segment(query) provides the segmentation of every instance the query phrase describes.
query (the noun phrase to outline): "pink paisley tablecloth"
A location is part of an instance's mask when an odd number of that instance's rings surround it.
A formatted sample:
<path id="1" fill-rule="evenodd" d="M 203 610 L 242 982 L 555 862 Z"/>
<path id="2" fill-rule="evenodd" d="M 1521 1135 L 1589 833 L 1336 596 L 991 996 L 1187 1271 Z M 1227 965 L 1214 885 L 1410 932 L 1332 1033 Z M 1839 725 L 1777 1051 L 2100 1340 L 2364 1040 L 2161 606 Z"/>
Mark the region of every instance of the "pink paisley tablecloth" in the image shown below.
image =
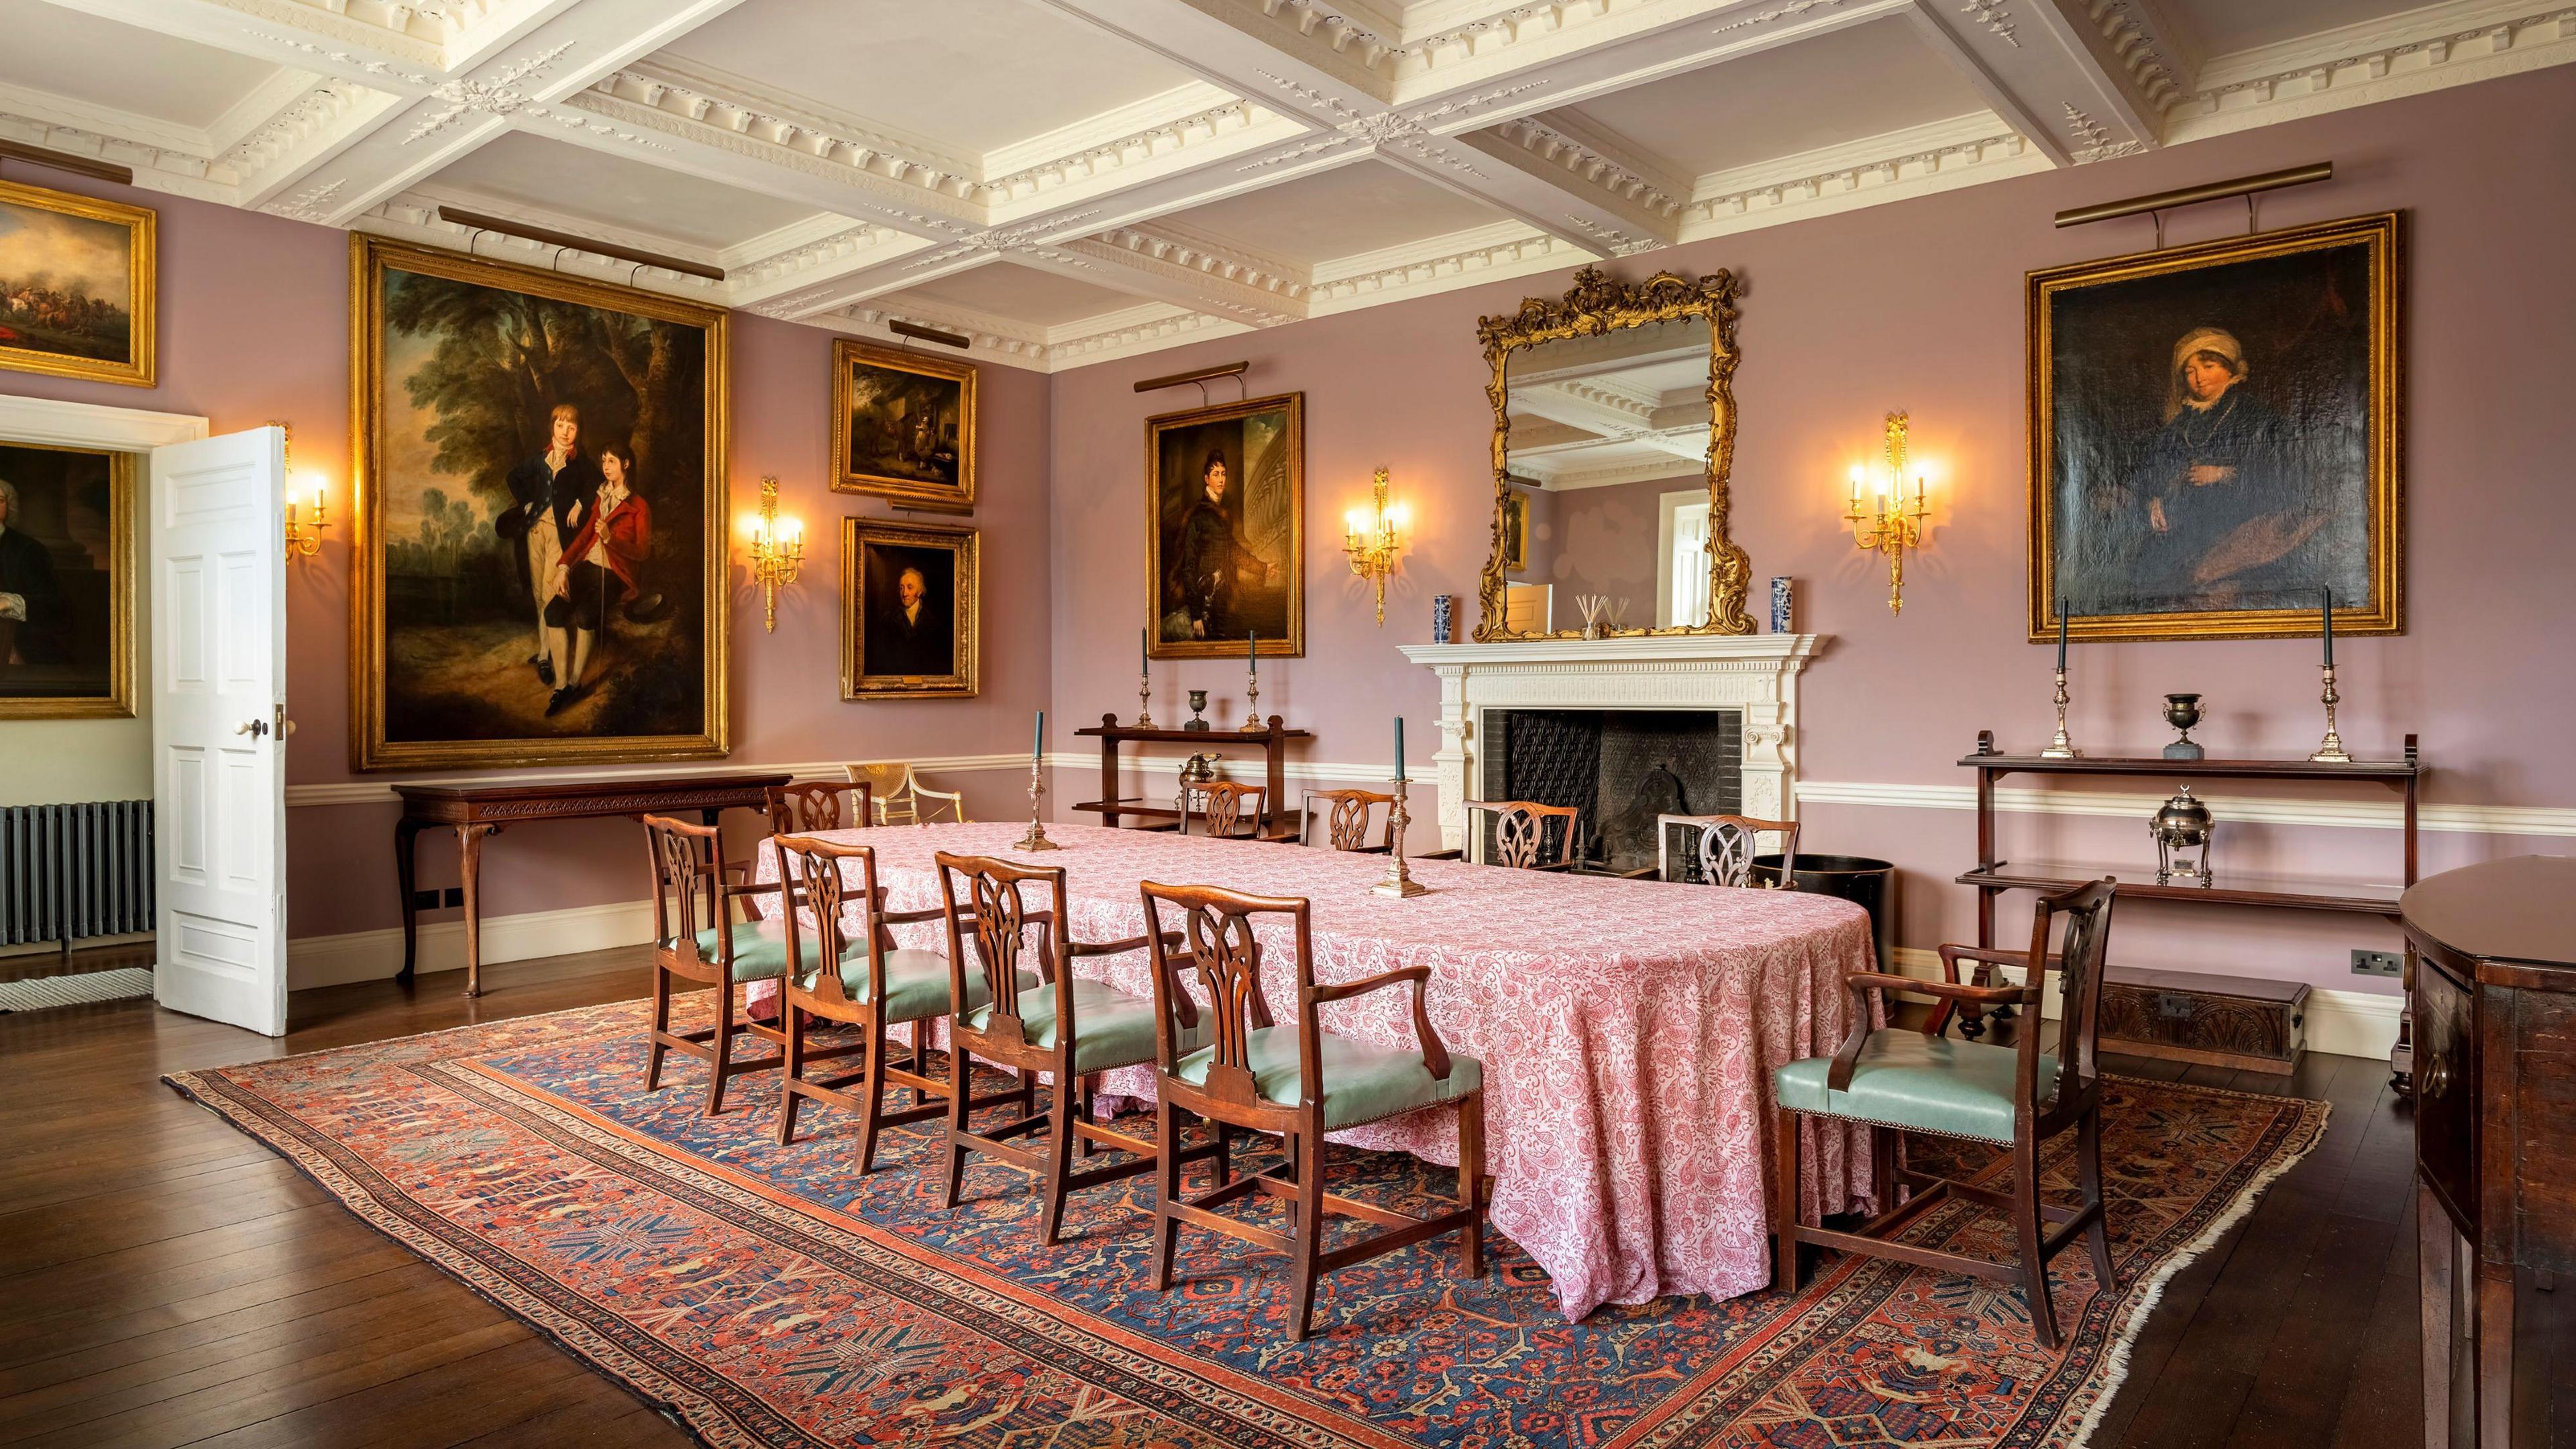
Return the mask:
<path id="1" fill-rule="evenodd" d="M 1768 1285 L 1768 1077 L 1777 1064 L 1833 1050 L 1848 1020 L 1844 975 L 1875 966 L 1868 917 L 1854 904 L 1816 895 L 1563 876 L 1443 860 L 1411 863 L 1432 894 L 1400 902 L 1365 891 L 1385 870 L 1384 857 L 1051 822 L 1059 853 L 1014 853 L 1024 823 L 874 827 L 825 837 L 874 847 L 890 911 L 936 908 L 935 851 L 997 855 L 1066 869 L 1075 939 L 1098 942 L 1142 935 L 1141 879 L 1310 898 L 1315 979 L 1328 985 L 1414 964 L 1431 967 L 1428 1013 L 1451 1050 L 1475 1056 L 1485 1067 L 1488 1170 L 1497 1178 L 1490 1220 L 1549 1272 L 1567 1318 L 1577 1320 L 1604 1302 L 1636 1303 L 1671 1294 L 1739 1295 Z M 1856 1132 L 1809 1121 L 1801 1184 L 1808 1216 L 1863 1207 L 1871 1195 L 1869 1155 Z M 1454 1108 L 1362 1126 L 1334 1138 L 1455 1165 Z M 1322 1008 L 1326 1028 L 1387 1046 L 1413 1046 L 1409 991 L 1389 990 Z M 1265 940 L 1264 987 L 1281 1020 L 1295 1020 L 1293 939 Z M 1149 968 L 1141 952 L 1076 960 L 1079 971 L 1134 994 L 1150 993 Z M 1106 1074 L 1105 1090 L 1151 1099 L 1151 1067 Z M 945 948 L 942 926 L 899 927 L 902 944 Z M 764 844 L 759 877 L 776 879 L 776 855 Z"/>

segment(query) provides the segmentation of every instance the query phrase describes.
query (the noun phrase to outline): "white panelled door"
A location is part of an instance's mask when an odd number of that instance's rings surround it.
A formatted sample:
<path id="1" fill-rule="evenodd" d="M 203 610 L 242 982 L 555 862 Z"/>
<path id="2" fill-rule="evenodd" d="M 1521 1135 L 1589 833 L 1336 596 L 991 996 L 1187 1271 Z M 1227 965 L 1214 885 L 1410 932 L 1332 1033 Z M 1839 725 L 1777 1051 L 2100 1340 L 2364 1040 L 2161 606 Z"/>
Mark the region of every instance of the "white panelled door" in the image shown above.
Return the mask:
<path id="1" fill-rule="evenodd" d="M 284 587 L 281 539 L 285 434 L 271 427 L 157 448 L 151 456 L 152 665 L 159 925 L 154 995 L 169 1008 L 276 1036 L 286 1031 L 283 796 Z"/>

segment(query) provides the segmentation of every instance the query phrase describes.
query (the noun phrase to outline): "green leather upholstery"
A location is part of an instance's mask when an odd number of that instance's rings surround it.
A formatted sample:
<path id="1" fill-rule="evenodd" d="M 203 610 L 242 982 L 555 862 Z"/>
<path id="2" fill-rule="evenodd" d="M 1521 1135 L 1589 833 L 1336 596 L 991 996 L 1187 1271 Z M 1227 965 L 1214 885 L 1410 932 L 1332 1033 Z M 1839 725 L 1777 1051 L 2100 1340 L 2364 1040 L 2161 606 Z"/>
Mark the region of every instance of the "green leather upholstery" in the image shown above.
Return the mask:
<path id="1" fill-rule="evenodd" d="M 1927 1037 L 1916 1031 L 1887 1029 L 1874 1031 L 1863 1046 L 1847 1091 L 1828 1091 L 1831 1057 L 1804 1058 L 1775 1069 L 1775 1097 L 1781 1108 L 1998 1143 L 2011 1143 L 2014 1133 L 2014 1078 L 2018 1054 L 2014 1048 Z M 2038 1088 L 2043 1104 L 2052 1093 L 2059 1065 L 2053 1054 L 2041 1053 L 2038 1062 Z"/>
<path id="2" fill-rule="evenodd" d="M 885 953 L 887 1000 L 877 1014 L 882 1022 L 904 1022 L 946 1015 L 951 1009 L 951 987 L 947 959 L 937 951 L 899 947 Z M 839 967 L 844 987 L 853 1000 L 868 1005 L 871 987 L 866 949 L 863 941 L 844 953 Z M 965 978 L 970 1010 L 990 1000 L 980 969 L 969 969 Z M 1037 977 L 1023 970 L 1018 976 L 1023 992 L 1036 985 Z"/>
<path id="3" fill-rule="evenodd" d="M 1453 1054 L 1448 1078 L 1433 1078 L 1423 1055 L 1417 1051 L 1376 1047 L 1327 1032 L 1320 1034 L 1319 1051 L 1325 1129 L 1333 1130 L 1453 1101 L 1481 1089 L 1481 1065 L 1475 1058 Z M 1277 1105 L 1294 1106 L 1302 1100 L 1302 1075 L 1297 1028 L 1291 1026 L 1253 1029 L 1247 1037 L 1247 1060 L 1262 1098 Z M 1175 1075 L 1188 1084 L 1204 1086 L 1214 1054 L 1212 1046 L 1181 1057 Z"/>
<path id="4" fill-rule="evenodd" d="M 1154 1003 L 1092 980 L 1075 978 L 1073 992 L 1077 1035 L 1073 1064 L 1076 1073 L 1085 1074 L 1154 1061 L 1156 1053 Z M 1022 991 L 1018 1002 L 1024 1031 L 1031 1045 L 1050 1050 L 1057 1045 L 1057 1018 L 1053 983 Z M 1184 1050 L 1202 1046 L 1211 1031 L 1212 1015 L 1202 1010 L 1195 1026 L 1179 1030 Z M 984 1030 L 993 1015 L 989 1005 L 970 1011 L 965 1022 L 972 1029 Z M 979 995 L 984 993 L 981 979 L 971 983 Z"/>
<path id="5" fill-rule="evenodd" d="M 734 958 L 731 975 L 735 983 L 781 979 L 785 975 L 786 951 L 783 933 L 763 923 L 745 922 L 732 926 Z M 696 940 L 700 956 L 710 964 L 720 963 L 720 930 L 711 928 L 697 932 Z M 804 952 L 810 961 L 816 952 L 813 941 L 803 942 Z M 676 942 L 667 939 L 660 944 L 666 949 L 674 948 Z"/>

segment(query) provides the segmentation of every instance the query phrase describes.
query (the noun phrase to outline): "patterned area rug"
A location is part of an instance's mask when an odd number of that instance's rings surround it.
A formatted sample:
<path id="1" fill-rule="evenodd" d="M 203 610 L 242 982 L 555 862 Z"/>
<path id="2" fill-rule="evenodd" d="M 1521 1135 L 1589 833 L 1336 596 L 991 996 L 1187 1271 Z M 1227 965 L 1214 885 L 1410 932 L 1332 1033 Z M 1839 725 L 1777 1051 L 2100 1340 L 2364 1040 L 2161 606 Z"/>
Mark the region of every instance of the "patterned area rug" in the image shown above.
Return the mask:
<path id="1" fill-rule="evenodd" d="M 593 1008 L 170 1078 L 171 1083 L 286 1157 L 369 1222 L 670 1413 L 710 1445 L 1280 1446 L 1838 1446 L 1916 1443 L 2045 1446 L 2079 1445 L 2121 1374 L 2125 1348 L 2163 1284 L 2320 1137 L 2324 1103 L 2114 1079 L 2104 1147 L 2120 1290 L 2099 1294 L 2081 1251 L 2061 1256 L 2054 1276 L 2064 1352 L 2037 1352 L 2018 1292 L 1980 1281 L 1829 1254 L 1801 1292 L 1604 1308 L 1574 1325 L 1561 1319 L 1543 1272 L 1498 1238 L 1483 1280 L 1460 1281 L 1456 1249 L 1441 1241 L 1328 1275 L 1318 1292 L 1316 1337 L 1291 1345 L 1281 1335 L 1285 1260 L 1206 1232 L 1184 1232 L 1174 1291 L 1145 1286 L 1149 1177 L 1075 1195 L 1061 1247 L 1038 1247 L 1031 1175 L 976 1158 L 956 1212 L 940 1210 L 936 1152 L 922 1131 L 889 1130 L 874 1174 L 853 1174 L 850 1114 L 806 1106 L 794 1146 L 774 1142 L 774 1077 L 740 1078 L 723 1118 L 703 1120 L 703 1066 L 676 1058 L 658 1094 L 641 1094 L 643 1002 Z M 1352 1150 L 1335 1155 L 1336 1187 L 1414 1210 L 1451 1191 L 1451 1174 L 1406 1157 Z M 1930 1213 L 1914 1234 L 1968 1252 L 2008 1256 L 2009 1227 L 1961 1203 Z M 2072 1197 L 2062 1157 L 2047 1185 Z"/>

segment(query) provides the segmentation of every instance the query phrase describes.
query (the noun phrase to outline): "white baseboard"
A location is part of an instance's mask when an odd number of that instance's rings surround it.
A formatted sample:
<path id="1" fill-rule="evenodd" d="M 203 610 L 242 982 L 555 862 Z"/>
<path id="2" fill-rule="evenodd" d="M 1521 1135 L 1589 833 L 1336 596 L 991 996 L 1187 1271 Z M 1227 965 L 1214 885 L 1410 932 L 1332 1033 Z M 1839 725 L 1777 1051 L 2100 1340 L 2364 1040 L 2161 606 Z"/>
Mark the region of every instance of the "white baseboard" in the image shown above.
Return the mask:
<path id="1" fill-rule="evenodd" d="M 2311 988 L 2305 1007 L 2306 1044 L 2309 1051 L 2385 1060 L 2394 1048 L 2405 1001 L 2402 995 L 2319 988 Z M 1939 979 L 1941 970 L 1937 951 L 1899 947 L 1892 952 L 1897 973 L 1926 980 Z M 2059 1018 L 2060 998 L 2053 991 L 2043 1002 L 2045 1019 Z M 2000 968 L 2004 978 L 2018 983 L 2022 974 L 2013 968 Z"/>
<path id="2" fill-rule="evenodd" d="M 485 918 L 480 929 L 484 966 L 648 942 L 652 932 L 652 902 L 643 900 Z M 393 978 L 400 972 L 404 940 L 399 927 L 372 931 L 292 939 L 288 946 L 289 988 L 296 989 Z M 451 919 L 420 927 L 417 968 L 422 973 L 464 969 L 464 923 Z"/>

